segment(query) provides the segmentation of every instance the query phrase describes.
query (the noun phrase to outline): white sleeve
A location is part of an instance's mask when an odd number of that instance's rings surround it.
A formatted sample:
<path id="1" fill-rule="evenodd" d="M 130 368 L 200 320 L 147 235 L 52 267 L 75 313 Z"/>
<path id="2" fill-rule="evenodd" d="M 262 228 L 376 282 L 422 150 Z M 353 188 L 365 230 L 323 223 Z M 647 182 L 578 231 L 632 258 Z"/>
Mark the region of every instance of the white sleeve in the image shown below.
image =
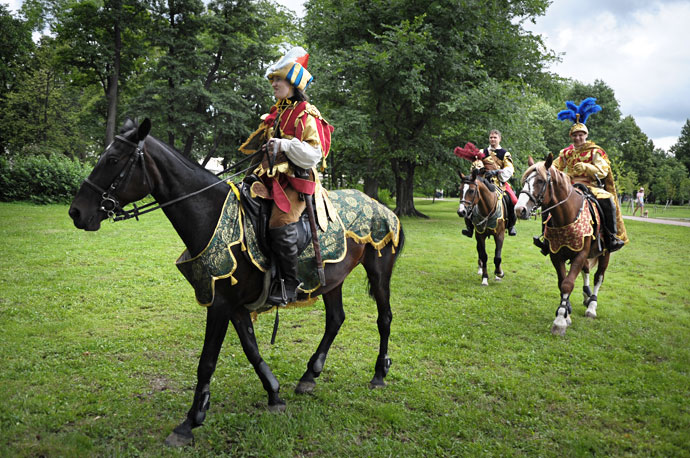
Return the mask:
<path id="1" fill-rule="evenodd" d="M 304 169 L 310 169 L 318 164 L 322 157 L 321 149 L 320 146 L 316 147 L 312 147 L 309 143 L 301 141 L 297 138 L 291 139 L 280 139 L 280 149 L 285 152 L 289 159 L 297 166 Z"/>
<path id="2" fill-rule="evenodd" d="M 504 183 L 508 181 L 513 175 L 514 170 L 512 169 L 514 168 L 504 168 L 499 170 L 499 174 L 498 175 L 501 182 Z"/>

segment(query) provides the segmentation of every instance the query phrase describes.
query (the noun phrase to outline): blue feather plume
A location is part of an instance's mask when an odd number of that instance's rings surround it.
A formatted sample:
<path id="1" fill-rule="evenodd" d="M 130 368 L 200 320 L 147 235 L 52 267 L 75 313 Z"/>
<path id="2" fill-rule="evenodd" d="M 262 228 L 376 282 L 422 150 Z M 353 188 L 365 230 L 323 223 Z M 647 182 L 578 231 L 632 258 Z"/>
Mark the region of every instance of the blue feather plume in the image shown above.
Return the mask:
<path id="1" fill-rule="evenodd" d="M 565 102 L 567 109 L 559 112 L 557 116 L 559 120 L 569 120 L 574 123 L 578 121 L 577 115 L 579 114 L 579 123 L 585 124 L 590 115 L 602 110 L 601 106 L 596 104 L 596 98 L 588 97 L 581 102 L 579 106 L 570 100 Z"/>

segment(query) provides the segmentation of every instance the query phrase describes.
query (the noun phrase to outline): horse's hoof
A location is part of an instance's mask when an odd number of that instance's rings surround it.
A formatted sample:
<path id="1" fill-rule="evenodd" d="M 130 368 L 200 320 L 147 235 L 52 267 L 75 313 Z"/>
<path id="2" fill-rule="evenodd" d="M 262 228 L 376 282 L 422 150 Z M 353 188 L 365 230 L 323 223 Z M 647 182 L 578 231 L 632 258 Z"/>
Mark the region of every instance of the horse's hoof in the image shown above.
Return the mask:
<path id="1" fill-rule="evenodd" d="M 312 381 L 300 381 L 297 385 L 295 389 L 295 393 L 298 394 L 308 394 L 312 393 L 316 386 L 316 383 Z"/>
<path id="2" fill-rule="evenodd" d="M 503 276 L 495 276 L 494 280 L 497 282 L 499 282 L 503 280 Z"/>
<path id="3" fill-rule="evenodd" d="M 278 403 L 280 404 L 276 404 L 268 405 L 268 411 L 272 413 L 281 413 L 285 411 L 286 409 L 286 404 L 284 403 Z"/>
<path id="4" fill-rule="evenodd" d="M 483 286 L 488 286 L 488 278 L 483 278 L 481 284 Z"/>
<path id="5" fill-rule="evenodd" d="M 565 336 L 567 328 L 567 325 L 557 325 L 555 322 L 552 326 L 551 331 L 552 335 L 561 336 Z"/>
<path id="6" fill-rule="evenodd" d="M 593 301 L 592 303 L 591 301 L 585 313 L 585 317 L 592 318 L 596 318 L 597 316 L 596 310 L 597 306 L 597 302 Z"/>
<path id="7" fill-rule="evenodd" d="M 376 389 L 385 387 L 386 385 L 385 381 L 376 379 L 372 379 L 369 384 L 369 388 L 372 389 Z"/>
<path id="8" fill-rule="evenodd" d="M 194 440 L 193 434 L 188 436 L 184 435 L 177 434 L 179 433 L 172 432 L 165 440 L 165 445 L 172 447 L 181 447 L 192 444 Z"/>

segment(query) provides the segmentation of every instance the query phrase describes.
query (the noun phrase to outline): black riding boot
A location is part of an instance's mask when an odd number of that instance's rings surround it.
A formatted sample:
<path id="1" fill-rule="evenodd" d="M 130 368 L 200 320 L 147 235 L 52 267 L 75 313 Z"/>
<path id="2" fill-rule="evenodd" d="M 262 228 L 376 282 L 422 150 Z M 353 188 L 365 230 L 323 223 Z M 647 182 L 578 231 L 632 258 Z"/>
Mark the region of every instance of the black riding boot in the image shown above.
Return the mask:
<path id="1" fill-rule="evenodd" d="M 506 212 L 506 222 L 509 236 L 516 236 L 517 234 L 515 227 L 516 222 L 516 218 L 514 205 L 510 196 L 506 193 L 504 197 L 504 201 Z"/>
<path id="2" fill-rule="evenodd" d="M 462 234 L 470 238 L 472 238 L 473 234 L 474 226 L 470 218 L 465 217 L 464 220 L 465 220 L 466 228 L 461 231 Z"/>
<path id="3" fill-rule="evenodd" d="M 606 247 L 611 252 L 615 252 L 624 246 L 624 243 L 617 235 L 616 206 L 613 198 L 598 200 L 604 216 L 604 222 L 605 230 L 607 233 L 607 240 Z"/>
<path id="4" fill-rule="evenodd" d="M 297 228 L 297 223 L 292 223 L 287 225 L 271 229 L 269 229 L 269 234 L 271 249 L 279 267 L 281 280 L 280 282 L 274 282 L 271 288 L 267 302 L 268 304 L 282 306 L 295 301 L 299 284 L 297 276 L 298 257 Z"/>

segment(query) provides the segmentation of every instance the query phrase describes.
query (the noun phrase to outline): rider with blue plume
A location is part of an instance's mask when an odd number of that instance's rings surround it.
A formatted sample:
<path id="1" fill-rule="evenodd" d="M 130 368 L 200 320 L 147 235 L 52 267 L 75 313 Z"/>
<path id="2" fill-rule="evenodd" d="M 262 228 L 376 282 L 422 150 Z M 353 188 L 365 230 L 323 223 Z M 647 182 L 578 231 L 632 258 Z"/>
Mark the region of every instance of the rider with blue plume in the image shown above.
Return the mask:
<path id="1" fill-rule="evenodd" d="M 623 247 L 628 241 L 626 232 L 618 204 L 615 185 L 611 171 L 610 163 L 605 151 L 593 142 L 587 140 L 588 130 L 586 123 L 589 116 L 602 110 L 601 106 L 597 105 L 595 98 L 590 97 L 585 99 L 578 105 L 571 101 L 566 102 L 567 109 L 558 112 L 558 119 L 570 121 L 573 123 L 569 133 L 573 143 L 560 151 L 559 156 L 553 162 L 553 166 L 567 174 L 573 184 L 580 183 L 586 185 L 597 200 L 602 210 L 606 235 L 605 246 L 611 253 Z M 535 237 L 535 244 L 542 249 L 542 253 L 548 252 L 544 243 L 539 237 Z"/>

